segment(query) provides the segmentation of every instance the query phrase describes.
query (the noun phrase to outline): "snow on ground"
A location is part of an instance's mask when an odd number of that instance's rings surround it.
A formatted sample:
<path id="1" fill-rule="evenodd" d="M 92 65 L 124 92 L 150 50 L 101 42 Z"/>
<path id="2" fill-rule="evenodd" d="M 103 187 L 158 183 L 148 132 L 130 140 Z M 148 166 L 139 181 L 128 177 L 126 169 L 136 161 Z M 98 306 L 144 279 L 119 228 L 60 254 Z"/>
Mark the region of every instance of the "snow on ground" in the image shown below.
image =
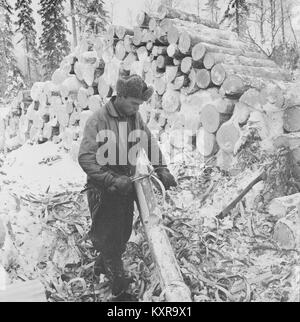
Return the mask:
<path id="1" fill-rule="evenodd" d="M 40 145 L 34 145 L 26 144 L 19 149 L 14 151 L 9 154 L 1 170 L 6 173 L 10 181 L 15 181 L 14 184 L 9 184 L 9 189 L 14 191 L 17 195 L 19 190 L 29 192 L 33 194 L 45 193 L 48 188 L 48 192 L 60 192 L 65 190 L 67 185 L 78 187 L 83 187 L 86 177 L 85 173 L 83 172 L 78 163 L 74 162 L 69 155 L 62 150 L 59 145 L 55 145 L 51 141 Z M 47 158 L 55 156 L 61 157 L 55 161 L 51 165 L 45 164 L 38 164 Z M 3 177 L 0 179 L 4 180 L 7 178 Z"/>

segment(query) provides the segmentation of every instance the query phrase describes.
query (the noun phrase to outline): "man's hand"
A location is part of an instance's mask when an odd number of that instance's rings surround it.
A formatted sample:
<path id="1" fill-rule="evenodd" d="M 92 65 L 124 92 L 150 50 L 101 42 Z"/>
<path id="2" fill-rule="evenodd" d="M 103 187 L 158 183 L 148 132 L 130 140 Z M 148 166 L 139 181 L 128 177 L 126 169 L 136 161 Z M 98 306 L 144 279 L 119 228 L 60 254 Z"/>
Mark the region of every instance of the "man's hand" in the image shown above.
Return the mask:
<path id="1" fill-rule="evenodd" d="M 176 187 L 177 185 L 175 179 L 168 169 L 169 168 L 164 167 L 163 168 L 159 168 L 154 172 L 156 172 L 159 179 L 163 184 L 166 190 L 169 190 L 171 186 L 172 187 Z"/>
<path id="2" fill-rule="evenodd" d="M 128 195 L 132 193 L 133 191 L 133 183 L 130 178 L 124 175 L 115 178 L 113 183 L 108 189 L 109 192 L 114 193 L 118 193 L 122 195 Z"/>

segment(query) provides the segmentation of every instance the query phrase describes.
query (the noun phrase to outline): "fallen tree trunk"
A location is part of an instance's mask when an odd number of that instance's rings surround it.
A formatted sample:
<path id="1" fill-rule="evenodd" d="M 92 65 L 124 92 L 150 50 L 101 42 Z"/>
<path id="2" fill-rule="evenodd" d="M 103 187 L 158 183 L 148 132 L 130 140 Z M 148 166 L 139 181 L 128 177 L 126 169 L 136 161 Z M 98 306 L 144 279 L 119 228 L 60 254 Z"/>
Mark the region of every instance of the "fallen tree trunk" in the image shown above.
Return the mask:
<path id="1" fill-rule="evenodd" d="M 211 28 L 219 29 L 219 25 L 218 24 L 213 22 L 206 19 L 200 18 L 199 16 L 176 9 L 166 6 L 162 5 L 158 7 L 157 13 L 158 11 L 158 16 L 160 19 L 171 18 L 171 19 L 178 18 L 178 19 L 197 23 L 198 24 L 202 24 Z"/>
<path id="2" fill-rule="evenodd" d="M 137 160 L 136 177 L 146 176 L 145 178 L 135 181 L 134 183 L 137 195 L 139 212 L 141 217 L 152 255 L 154 261 L 160 278 L 161 288 L 165 294 L 166 300 L 168 302 L 191 302 L 191 294 L 189 289 L 185 284 L 178 264 L 171 245 L 162 224 L 162 217 L 154 195 L 147 165 L 147 158 L 144 151 L 140 151 Z"/>

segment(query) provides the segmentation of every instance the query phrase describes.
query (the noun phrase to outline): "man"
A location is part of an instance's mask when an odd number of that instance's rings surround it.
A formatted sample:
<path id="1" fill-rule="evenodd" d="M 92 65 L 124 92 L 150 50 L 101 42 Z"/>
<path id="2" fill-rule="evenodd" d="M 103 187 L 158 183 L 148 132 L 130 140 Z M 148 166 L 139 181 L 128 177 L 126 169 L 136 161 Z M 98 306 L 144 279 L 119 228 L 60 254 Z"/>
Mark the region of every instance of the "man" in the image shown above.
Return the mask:
<path id="1" fill-rule="evenodd" d="M 87 191 L 88 203 L 92 219 L 92 224 L 90 236 L 94 246 L 100 253 L 95 264 L 94 271 L 96 275 L 106 274 L 112 282 L 112 295 L 117 296 L 125 292 L 129 284 L 129 280 L 125 278 L 122 260 L 122 256 L 124 252 L 132 231 L 133 210 L 136 197 L 133 183 L 131 179 L 135 173 L 135 167 L 134 162 L 129 162 L 129 152 L 137 142 L 128 142 L 127 138 L 135 129 L 145 133 L 148 140 L 139 141 L 144 148 L 159 178 L 167 189 L 176 185 L 175 180 L 167 168 L 163 157 L 156 141 L 143 121 L 139 112 L 139 106 L 144 102 L 149 100 L 153 93 L 153 89 L 147 86 L 140 76 L 132 75 L 118 79 L 116 90 L 117 94 L 105 105 L 100 107 L 88 120 L 85 127 L 82 142 L 80 147 L 78 160 L 81 167 L 87 174 Z M 101 154 L 105 145 L 116 152 L 110 160 L 106 158 L 108 153 Z M 120 129 L 125 124 L 127 131 L 124 135 Z M 106 140 L 100 135 L 104 133 L 108 133 Z M 153 155 L 153 150 L 157 154 L 155 159 Z M 115 135 L 115 140 L 108 140 Z"/>

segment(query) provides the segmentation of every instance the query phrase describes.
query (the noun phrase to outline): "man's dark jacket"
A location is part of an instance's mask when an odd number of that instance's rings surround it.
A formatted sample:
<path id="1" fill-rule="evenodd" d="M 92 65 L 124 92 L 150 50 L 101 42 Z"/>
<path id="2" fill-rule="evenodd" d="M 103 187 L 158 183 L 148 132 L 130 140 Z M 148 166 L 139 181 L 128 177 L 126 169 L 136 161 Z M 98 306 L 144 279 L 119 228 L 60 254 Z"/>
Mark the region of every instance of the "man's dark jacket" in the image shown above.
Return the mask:
<path id="1" fill-rule="evenodd" d="M 130 164 L 119 164 L 120 156 L 119 151 L 127 157 L 129 149 L 136 145 L 136 142 L 125 144 L 126 137 L 119 137 L 119 126 L 120 122 L 127 122 L 128 134 L 134 130 L 143 130 L 148 139 L 148 144 L 142 139 L 141 144 L 151 161 L 151 149 L 157 153 L 159 157 L 156 163 L 152 163 L 153 167 L 165 166 L 165 161 L 161 153 L 156 140 L 151 134 L 151 132 L 143 121 L 139 112 L 132 116 L 124 116 L 120 114 L 113 104 L 115 98 L 111 98 L 113 99 L 93 113 L 87 121 L 85 127 L 82 141 L 80 147 L 78 160 L 80 165 L 87 175 L 87 192 L 89 208 L 92 216 L 92 224 L 90 236 L 96 249 L 100 251 L 105 255 L 110 257 L 119 256 L 125 251 L 126 244 L 131 235 L 135 193 L 125 197 L 117 193 L 111 193 L 107 190 L 113 183 L 115 178 L 121 175 L 125 175 L 129 177 L 134 176 L 135 172 L 135 166 Z M 106 164 L 99 164 L 97 161 L 97 152 L 99 147 L 103 146 L 104 142 L 97 142 L 99 132 L 104 130 L 110 130 L 115 134 L 116 140 L 116 165 Z"/>

